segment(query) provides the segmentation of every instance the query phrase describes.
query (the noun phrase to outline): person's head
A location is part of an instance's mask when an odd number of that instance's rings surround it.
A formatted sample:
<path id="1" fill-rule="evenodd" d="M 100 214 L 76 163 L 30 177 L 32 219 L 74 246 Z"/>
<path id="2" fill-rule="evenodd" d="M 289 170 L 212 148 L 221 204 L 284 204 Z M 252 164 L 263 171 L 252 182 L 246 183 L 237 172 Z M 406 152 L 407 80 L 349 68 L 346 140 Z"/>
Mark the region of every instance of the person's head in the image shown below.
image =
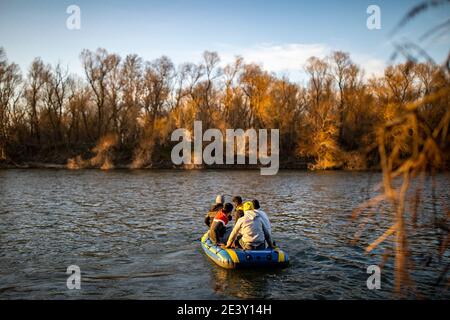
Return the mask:
<path id="1" fill-rule="evenodd" d="M 230 203 L 225 203 L 224 208 L 223 206 L 223 211 L 228 214 L 229 213 L 231 213 L 233 209 L 233 205 Z"/>
<path id="2" fill-rule="evenodd" d="M 254 208 L 255 209 L 260 209 L 260 205 L 258 200 L 255 199 L 253 200 L 252 201 Z"/>
<path id="3" fill-rule="evenodd" d="M 217 195 L 216 198 L 215 203 L 218 204 L 223 204 L 224 202 L 224 196 L 222 195 Z"/>
<path id="4" fill-rule="evenodd" d="M 232 200 L 235 205 L 241 205 L 242 203 L 243 202 L 241 197 L 239 196 L 234 196 Z"/>
<path id="5" fill-rule="evenodd" d="M 254 207 L 252 202 L 250 201 L 248 201 L 244 203 L 243 208 L 244 214 L 247 211 L 254 210 Z"/>

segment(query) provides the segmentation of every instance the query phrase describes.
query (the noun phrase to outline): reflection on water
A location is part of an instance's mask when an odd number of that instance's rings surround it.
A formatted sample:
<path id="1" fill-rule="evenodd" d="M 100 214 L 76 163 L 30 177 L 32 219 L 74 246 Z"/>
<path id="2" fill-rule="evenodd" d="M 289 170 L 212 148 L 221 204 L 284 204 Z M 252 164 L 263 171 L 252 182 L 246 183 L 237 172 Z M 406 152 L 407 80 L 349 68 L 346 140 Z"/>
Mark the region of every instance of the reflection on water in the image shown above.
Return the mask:
<path id="1" fill-rule="evenodd" d="M 214 292 L 220 295 L 228 297 L 233 297 L 241 299 L 263 299 L 272 298 L 271 291 L 272 286 L 276 285 L 276 278 L 283 274 L 283 270 L 280 269 L 276 270 L 232 270 L 220 268 L 213 268 L 212 270 L 211 285 L 214 290 Z"/>
<path id="2" fill-rule="evenodd" d="M 356 228 L 349 220 L 352 209 L 373 194 L 369 186 L 379 181 L 380 175 L 371 173 L 282 171 L 277 176 L 260 176 L 258 171 L 125 171 L 3 170 L 0 174 L 0 298 L 38 298 L 53 299 L 57 298 L 196 299 L 258 298 L 285 299 L 325 299 L 392 298 L 393 272 L 392 259 L 387 262 L 382 274 L 382 290 L 371 291 L 366 288 L 366 266 L 382 262 L 379 255 L 364 254 L 365 245 L 376 238 L 390 223 L 388 218 L 379 218 L 367 226 L 360 243 L 352 246 L 351 241 Z M 213 264 L 203 253 L 198 239 L 204 232 L 203 215 L 218 192 L 229 197 L 237 194 L 258 199 L 272 221 L 274 236 L 278 244 L 289 253 L 292 264 L 290 268 L 279 270 L 224 270 Z M 437 298 L 450 298 L 449 290 L 434 285 L 442 266 L 435 251 L 431 250 L 429 244 L 436 241 L 436 229 L 421 231 L 411 240 L 411 247 L 419 258 L 413 277 L 422 296 Z M 82 274 L 82 290 L 69 291 L 66 287 L 66 267 L 73 264 L 80 266 Z M 449 181 L 447 175 L 439 175 L 438 180 L 439 191 L 436 203 L 449 205 Z M 418 222 L 426 225 L 433 216 L 433 207 L 428 200 L 420 208 L 425 214 L 424 221 Z M 431 191 L 425 187 L 425 199 L 431 199 Z M 446 255 L 443 262 L 449 261 Z"/>

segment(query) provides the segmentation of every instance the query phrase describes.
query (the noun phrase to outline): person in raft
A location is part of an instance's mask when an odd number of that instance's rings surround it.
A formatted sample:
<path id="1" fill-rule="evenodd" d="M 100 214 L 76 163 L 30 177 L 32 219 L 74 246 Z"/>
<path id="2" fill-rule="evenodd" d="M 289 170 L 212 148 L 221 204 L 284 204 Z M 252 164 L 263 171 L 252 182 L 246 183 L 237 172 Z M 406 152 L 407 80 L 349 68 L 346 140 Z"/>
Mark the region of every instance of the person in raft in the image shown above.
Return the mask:
<path id="1" fill-rule="evenodd" d="M 230 203 L 226 203 L 223 208 L 218 211 L 215 216 L 211 224 L 209 233 L 209 237 L 211 241 L 215 244 L 225 244 L 226 242 L 225 234 L 227 233 L 227 224 L 232 218 L 231 214 L 233 210 L 233 205 Z"/>
<path id="2" fill-rule="evenodd" d="M 271 225 L 270 221 L 267 215 L 261 208 L 258 200 L 254 199 L 256 200 L 252 200 L 253 206 L 254 206 L 254 210 L 260 215 L 262 220 L 266 227 L 268 231 L 272 238 Z"/>
<path id="3" fill-rule="evenodd" d="M 234 220 L 236 223 L 239 219 L 239 218 L 243 217 L 244 214 L 243 209 L 243 202 L 242 197 L 238 196 L 234 196 L 232 200 L 234 204 L 235 208 L 234 213 Z"/>
<path id="4" fill-rule="evenodd" d="M 217 212 L 223 208 L 224 200 L 225 200 L 223 195 L 217 195 L 215 202 L 214 206 L 213 204 L 209 211 L 206 215 L 204 221 L 207 226 L 210 227 L 212 222 L 214 219 Z"/>
<path id="5" fill-rule="evenodd" d="M 233 245 L 238 235 L 242 235 L 238 242 L 240 247 L 245 250 L 265 250 L 265 242 L 267 242 L 269 248 L 273 248 L 272 238 L 263 220 L 257 210 L 255 211 L 252 202 L 249 201 L 244 203 L 243 208 L 244 212 L 244 216 L 237 221 L 228 239 L 226 248 L 231 248 Z"/>

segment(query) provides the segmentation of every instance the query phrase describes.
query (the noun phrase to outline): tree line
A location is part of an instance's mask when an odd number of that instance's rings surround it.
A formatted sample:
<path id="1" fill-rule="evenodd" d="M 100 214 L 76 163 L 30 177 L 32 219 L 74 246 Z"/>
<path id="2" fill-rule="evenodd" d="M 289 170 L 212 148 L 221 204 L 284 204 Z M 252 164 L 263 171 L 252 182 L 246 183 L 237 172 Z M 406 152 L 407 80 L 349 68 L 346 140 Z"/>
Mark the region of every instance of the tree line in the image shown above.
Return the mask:
<path id="1" fill-rule="evenodd" d="M 83 50 L 80 55 L 84 76 L 73 75 L 60 64 L 52 66 L 37 58 L 33 60 L 26 74 L 22 74 L 17 64 L 9 61 L 4 50 L 0 48 L 0 163 L 18 164 L 30 161 L 67 164 L 70 168 L 91 167 L 111 168 L 120 164 L 137 169 L 169 162 L 172 143 L 169 136 L 177 128 L 192 128 L 195 119 L 203 122 L 203 128 L 280 129 L 280 158 L 282 167 L 306 162 L 312 169 L 328 169 L 339 168 L 360 169 L 376 167 L 380 159 L 376 138 L 377 130 L 402 114 L 410 103 L 430 95 L 442 88 L 449 87 L 449 70 L 430 62 L 408 62 L 389 65 L 382 76 L 367 77 L 361 67 L 354 63 L 348 53 L 337 51 L 324 58 L 311 57 L 303 68 L 308 80 L 301 84 L 265 71 L 260 65 L 248 63 L 238 56 L 231 64 L 222 67 L 218 53 L 205 51 L 201 63 L 186 63 L 176 66 L 166 55 L 149 62 L 132 53 L 124 58 L 100 48 L 95 51 Z M 434 131 L 450 106 L 448 93 L 421 106 L 417 112 L 423 130 Z M 414 151 L 395 130 L 391 130 L 386 149 L 398 147 L 400 156 L 406 157 Z M 443 149 L 448 151 L 448 138 Z"/>

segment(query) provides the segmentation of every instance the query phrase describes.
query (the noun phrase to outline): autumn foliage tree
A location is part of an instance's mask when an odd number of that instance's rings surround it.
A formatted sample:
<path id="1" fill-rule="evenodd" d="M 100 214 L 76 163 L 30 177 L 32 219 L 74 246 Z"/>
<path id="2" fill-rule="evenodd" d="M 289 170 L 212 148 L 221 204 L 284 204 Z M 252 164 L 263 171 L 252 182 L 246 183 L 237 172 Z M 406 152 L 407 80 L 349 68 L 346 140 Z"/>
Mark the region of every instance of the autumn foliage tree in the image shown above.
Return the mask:
<path id="1" fill-rule="evenodd" d="M 412 61 L 388 66 L 381 77 L 367 77 L 358 65 L 354 63 L 348 53 L 337 51 L 324 58 L 311 57 L 303 68 L 308 78 L 305 86 L 266 71 L 259 65 L 245 62 L 240 56 L 227 65 L 221 64 L 218 53 L 205 51 L 199 63 L 187 63 L 176 66 L 165 56 L 147 62 L 133 53 L 123 58 L 104 49 L 84 50 L 79 57 L 85 73 L 83 77 L 71 74 L 60 65 L 53 66 L 46 64 L 39 58 L 33 61 L 24 78 L 17 65 L 8 61 L 2 49 L 0 57 L 0 151 L 3 163 L 18 163 L 30 161 L 65 163 L 69 160 L 70 167 L 93 167 L 112 168 L 118 165 L 138 168 L 170 164 L 170 133 L 177 128 L 191 128 L 195 120 L 201 120 L 204 128 L 280 129 L 280 155 L 283 166 L 303 166 L 307 163 L 311 169 L 333 169 L 340 168 L 361 169 L 377 166 L 379 156 L 375 146 L 377 128 L 399 115 L 399 107 L 448 85 L 448 74 L 439 66 L 430 62 L 421 63 Z M 448 106 L 448 96 L 443 96 L 418 109 L 418 113 L 430 129 L 436 127 Z M 400 142 L 399 154 L 403 157 L 414 152 L 395 128 L 389 134 L 389 149 Z M 448 156 L 442 163 L 448 163 Z"/>

